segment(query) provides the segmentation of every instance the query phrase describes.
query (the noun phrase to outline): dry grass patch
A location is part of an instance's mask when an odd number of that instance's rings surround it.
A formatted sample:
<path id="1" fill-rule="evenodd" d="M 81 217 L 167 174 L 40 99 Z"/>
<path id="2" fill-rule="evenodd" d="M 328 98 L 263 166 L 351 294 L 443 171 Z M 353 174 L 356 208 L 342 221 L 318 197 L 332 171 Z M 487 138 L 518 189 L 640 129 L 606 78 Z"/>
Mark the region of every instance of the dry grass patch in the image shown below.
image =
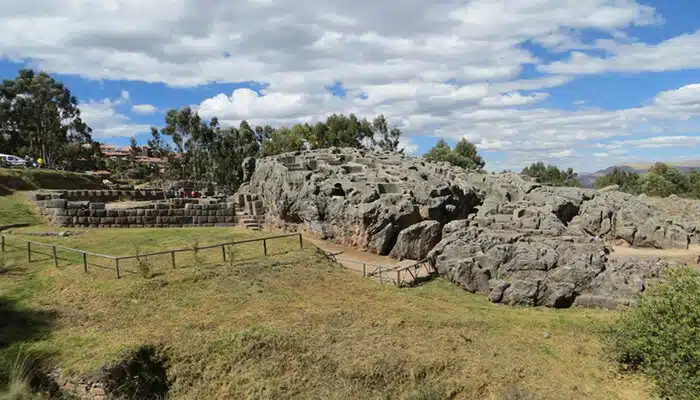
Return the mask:
<path id="1" fill-rule="evenodd" d="M 52 354 L 55 362 L 71 374 L 94 375 L 103 364 L 115 360 L 122 351 L 146 344 L 163 345 L 168 353 L 169 398 L 184 399 L 213 398 L 436 399 L 646 399 L 650 385 L 635 376 L 618 376 L 613 365 L 603 361 L 596 330 L 611 319 L 614 313 L 580 309 L 564 310 L 517 308 L 491 304 L 483 297 L 470 295 L 440 279 L 419 288 L 401 289 L 377 284 L 330 264 L 312 249 L 294 250 L 293 239 L 271 248 L 285 253 L 263 258 L 261 244 L 238 248 L 235 262 L 223 262 L 220 250 L 204 255 L 204 263 L 172 269 L 167 261 L 154 260 L 153 278 L 145 279 L 135 271 L 118 280 L 103 272 L 81 273 L 82 265 L 61 264 L 57 270 L 47 261 L 32 263 L 24 273 L 0 282 L 0 292 L 29 309 L 58 312 L 49 335 L 24 344 L 34 351 Z M 262 234 L 231 229 L 91 230 L 89 234 L 51 240 L 114 254 L 125 254 L 138 240 L 142 250 L 186 244 L 198 239 L 202 244 L 215 243 L 225 238 L 248 238 Z"/>

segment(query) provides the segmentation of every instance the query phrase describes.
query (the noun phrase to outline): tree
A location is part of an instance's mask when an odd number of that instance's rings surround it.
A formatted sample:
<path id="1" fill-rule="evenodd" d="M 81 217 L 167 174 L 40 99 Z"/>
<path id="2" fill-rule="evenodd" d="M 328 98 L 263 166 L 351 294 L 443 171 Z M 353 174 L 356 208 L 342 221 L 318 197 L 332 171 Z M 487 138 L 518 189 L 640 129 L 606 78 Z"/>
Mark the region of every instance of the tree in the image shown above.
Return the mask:
<path id="1" fill-rule="evenodd" d="M 475 145 L 463 138 L 455 145 L 453 152 L 458 159 L 458 164 L 464 168 L 480 170 L 485 166 L 485 161 L 479 156 Z"/>
<path id="2" fill-rule="evenodd" d="M 287 152 L 298 151 L 303 150 L 305 138 L 303 136 L 306 131 L 305 127 L 296 125 L 291 129 L 284 127 L 276 129 L 269 133 L 269 137 L 263 143 L 262 148 L 263 156 L 267 156 L 279 154 Z"/>
<path id="3" fill-rule="evenodd" d="M 577 174 L 571 167 L 565 170 L 561 170 L 557 167 L 553 165 L 546 165 L 541 161 L 532 164 L 524 168 L 521 173 L 524 175 L 534 178 L 539 182 L 546 185 L 555 186 L 583 187 L 578 178 Z"/>
<path id="4" fill-rule="evenodd" d="M 485 161 L 477 153 L 476 146 L 463 138 L 457 144 L 453 150 L 444 139 L 440 139 L 424 156 L 425 159 L 432 162 L 447 162 L 453 165 L 468 169 L 482 170 L 485 165 Z"/>
<path id="5" fill-rule="evenodd" d="M 22 69 L 14 80 L 5 80 L 0 87 L 0 143 L 3 149 L 20 154 L 24 153 L 37 158 L 41 157 L 47 166 L 52 167 L 58 164 L 70 164 L 74 162 L 70 157 L 84 150 L 77 151 L 80 145 L 87 144 L 84 151 L 89 151 L 92 147 L 91 129 L 81 119 L 77 99 L 68 88 L 44 72 L 36 73 L 30 69 Z"/>
<path id="6" fill-rule="evenodd" d="M 596 179 L 594 186 L 599 189 L 613 185 L 618 185 L 622 191 L 635 194 L 639 193 L 641 191 L 640 182 L 640 178 L 638 174 L 631 172 L 627 172 L 620 168 L 614 168 L 613 171 L 606 175 L 600 177 Z"/>
<path id="7" fill-rule="evenodd" d="M 400 129 L 396 127 L 392 128 L 389 128 L 388 123 L 383 114 L 378 115 L 371 124 L 374 131 L 374 136 L 378 136 L 381 138 L 377 144 L 379 148 L 385 151 L 396 152 L 400 152 L 398 148 L 399 144 L 399 139 L 402 133 Z"/>
<path id="8" fill-rule="evenodd" d="M 171 146 L 164 140 L 161 134 L 155 127 L 151 127 L 151 139 L 147 140 L 147 145 L 155 157 L 163 158 L 172 152 Z"/>

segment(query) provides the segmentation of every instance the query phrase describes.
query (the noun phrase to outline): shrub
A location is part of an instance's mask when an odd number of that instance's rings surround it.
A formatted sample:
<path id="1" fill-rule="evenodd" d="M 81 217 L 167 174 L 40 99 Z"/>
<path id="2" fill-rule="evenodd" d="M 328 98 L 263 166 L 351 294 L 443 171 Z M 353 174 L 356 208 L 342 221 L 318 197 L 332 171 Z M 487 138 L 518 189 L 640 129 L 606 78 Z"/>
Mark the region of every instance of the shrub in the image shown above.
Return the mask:
<path id="1" fill-rule="evenodd" d="M 100 372 L 99 381 L 104 383 L 106 392 L 113 398 L 140 399 L 160 399 L 165 397 L 169 389 L 170 382 L 167 377 L 167 371 L 166 367 L 168 360 L 165 348 L 159 345 L 143 345 L 133 350 L 125 351 L 122 355 L 120 361 L 103 366 Z"/>
<path id="2" fill-rule="evenodd" d="M 236 263 L 236 256 L 237 252 L 234 250 L 235 245 L 231 245 L 226 248 L 227 261 L 229 265 L 229 267 L 234 268 Z"/>
<path id="3" fill-rule="evenodd" d="M 676 399 L 696 399 L 700 397 L 700 273 L 689 268 L 667 269 L 665 282 L 660 283 L 644 294 L 636 307 L 622 315 L 606 332 L 606 337 L 610 355 L 627 370 L 638 370 L 653 378 L 659 395 Z"/>
<path id="4" fill-rule="evenodd" d="M 142 277 L 147 278 L 145 279 L 150 279 L 152 276 L 153 265 L 148 261 L 147 257 L 141 257 L 140 247 L 136 247 L 136 252 L 137 268 Z"/>
<path id="5" fill-rule="evenodd" d="M 195 240 L 192 247 L 195 267 L 196 267 L 200 266 L 204 264 L 204 260 L 201 255 L 200 252 L 200 248 L 199 241 L 200 240 L 196 239 Z"/>

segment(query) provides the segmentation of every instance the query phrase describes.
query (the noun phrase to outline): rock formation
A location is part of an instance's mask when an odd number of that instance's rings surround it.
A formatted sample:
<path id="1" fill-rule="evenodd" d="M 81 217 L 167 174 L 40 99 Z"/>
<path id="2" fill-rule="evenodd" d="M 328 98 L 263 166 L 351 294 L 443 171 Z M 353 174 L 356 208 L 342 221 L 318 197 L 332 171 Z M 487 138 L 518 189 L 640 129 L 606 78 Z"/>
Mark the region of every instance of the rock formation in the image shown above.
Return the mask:
<path id="1" fill-rule="evenodd" d="M 605 241 L 623 239 L 633 246 L 664 248 L 687 248 L 691 240 L 697 242 L 697 224 L 683 224 L 679 218 L 671 218 L 640 198 L 609 188 L 604 190 L 546 187 L 518 174 L 490 174 L 466 170 L 443 163 L 431 163 L 404 155 L 352 149 L 331 148 L 269 157 L 246 163 L 246 181 L 238 193 L 259 196 L 269 223 L 291 225 L 323 238 L 401 259 L 432 259 L 441 274 L 469 291 L 487 294 L 493 302 L 566 307 L 575 304 L 605 306 L 628 304 L 645 285 L 646 280 L 657 278 L 661 273 L 661 263 L 638 260 L 619 261 L 609 259 Z"/>

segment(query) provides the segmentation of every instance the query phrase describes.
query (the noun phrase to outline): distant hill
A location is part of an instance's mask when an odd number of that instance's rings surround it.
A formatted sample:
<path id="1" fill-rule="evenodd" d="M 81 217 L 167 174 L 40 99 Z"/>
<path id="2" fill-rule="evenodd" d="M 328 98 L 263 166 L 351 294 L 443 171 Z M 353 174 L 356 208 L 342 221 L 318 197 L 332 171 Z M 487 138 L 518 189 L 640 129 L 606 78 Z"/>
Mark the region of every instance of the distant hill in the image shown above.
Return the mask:
<path id="1" fill-rule="evenodd" d="M 579 174 L 579 181 L 586 187 L 592 187 L 598 177 L 606 175 L 612 172 L 616 168 L 620 169 L 626 172 L 644 174 L 648 172 L 648 170 L 655 163 L 631 163 L 629 164 L 625 164 L 613 166 L 591 173 L 583 173 Z M 678 169 L 682 172 L 689 172 L 694 169 L 700 169 L 700 160 L 688 160 L 690 161 L 674 162 L 666 162 L 667 165 L 672 166 Z"/>

